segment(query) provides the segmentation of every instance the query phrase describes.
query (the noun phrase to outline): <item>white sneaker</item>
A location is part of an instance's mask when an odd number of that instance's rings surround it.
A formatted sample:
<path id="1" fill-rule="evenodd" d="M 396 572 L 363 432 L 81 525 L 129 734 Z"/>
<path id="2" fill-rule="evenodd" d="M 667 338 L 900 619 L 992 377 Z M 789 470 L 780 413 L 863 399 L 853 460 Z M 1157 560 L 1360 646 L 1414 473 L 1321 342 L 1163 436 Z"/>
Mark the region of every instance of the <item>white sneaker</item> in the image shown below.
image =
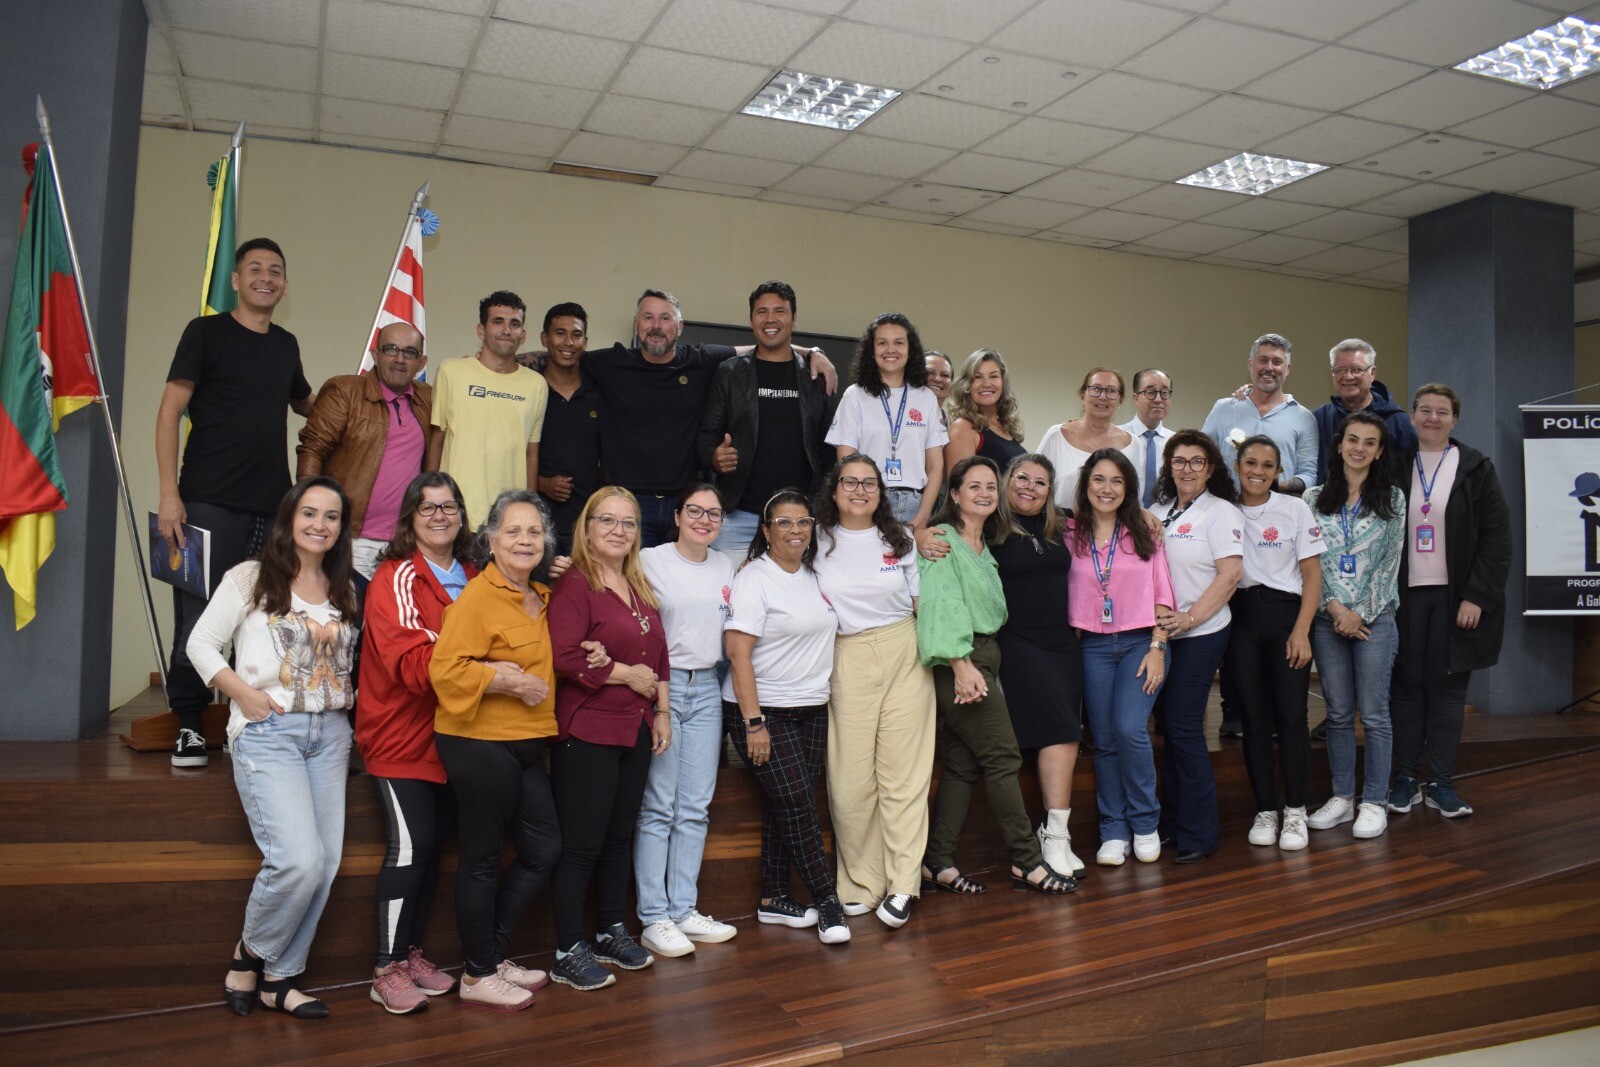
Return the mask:
<path id="1" fill-rule="evenodd" d="M 1248 840 L 1251 845 L 1258 846 L 1271 846 L 1278 840 L 1279 822 L 1278 814 L 1274 811 L 1262 811 L 1257 813 L 1248 835 Z"/>
<path id="2" fill-rule="evenodd" d="M 1355 805 L 1350 797 L 1333 796 L 1306 820 L 1311 829 L 1322 830 L 1329 829 L 1353 819 Z"/>
<path id="3" fill-rule="evenodd" d="M 872 913 L 877 908 L 875 904 L 851 901 L 840 904 L 845 916 L 858 917 Z"/>
<path id="4" fill-rule="evenodd" d="M 1148 834 L 1135 834 L 1133 841 L 1133 855 L 1139 862 L 1146 863 L 1156 862 L 1160 858 L 1161 847 L 1159 835 L 1155 833 Z"/>
<path id="5" fill-rule="evenodd" d="M 642 946 L 653 954 L 670 957 L 679 957 L 691 954 L 695 951 L 694 944 L 676 924 L 669 919 L 664 919 L 651 922 L 645 926 L 640 938 Z"/>
<path id="6" fill-rule="evenodd" d="M 720 943 L 731 939 L 738 933 L 737 928 L 730 924 L 718 921 L 695 910 L 690 913 L 684 920 L 676 924 L 678 930 L 690 941 L 706 943 Z"/>
<path id="7" fill-rule="evenodd" d="M 1353 837 L 1360 839 L 1375 838 L 1384 835 L 1387 825 L 1387 814 L 1382 804 L 1362 802 L 1359 806 L 1352 830 Z"/>
<path id="8" fill-rule="evenodd" d="M 1103 842 L 1096 855 L 1096 864 L 1102 866 L 1122 866 L 1130 852 L 1130 843 L 1126 840 L 1112 839 Z"/>
<path id="9" fill-rule="evenodd" d="M 1285 808 L 1283 815 L 1283 826 L 1278 838 L 1278 847 L 1284 851 L 1296 851 L 1305 849 L 1308 844 L 1307 819 L 1305 809 L 1301 808 Z"/>

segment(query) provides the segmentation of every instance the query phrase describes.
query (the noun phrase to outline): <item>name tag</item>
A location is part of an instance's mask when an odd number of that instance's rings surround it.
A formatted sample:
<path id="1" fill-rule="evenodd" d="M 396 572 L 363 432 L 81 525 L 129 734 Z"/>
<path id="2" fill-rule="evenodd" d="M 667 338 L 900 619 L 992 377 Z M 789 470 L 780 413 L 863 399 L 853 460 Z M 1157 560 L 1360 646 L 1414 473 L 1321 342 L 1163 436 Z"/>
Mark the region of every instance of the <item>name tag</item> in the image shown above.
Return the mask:
<path id="1" fill-rule="evenodd" d="M 1346 553 L 1340 555 L 1339 562 L 1339 573 L 1344 576 L 1355 577 L 1357 573 L 1357 557 L 1353 554 Z"/>
<path id="2" fill-rule="evenodd" d="M 1102 625 L 1110 625 L 1114 624 L 1114 615 L 1113 598 L 1109 596 L 1105 596 L 1102 600 L 1101 621 Z"/>
<path id="3" fill-rule="evenodd" d="M 903 481 L 903 463 L 899 458 L 891 458 L 885 461 L 883 470 L 885 482 L 896 483 Z"/>
<path id="4" fill-rule="evenodd" d="M 1436 550 L 1435 543 L 1435 534 L 1434 527 L 1430 524 L 1417 525 L 1415 532 L 1415 550 L 1419 553 L 1432 553 Z"/>

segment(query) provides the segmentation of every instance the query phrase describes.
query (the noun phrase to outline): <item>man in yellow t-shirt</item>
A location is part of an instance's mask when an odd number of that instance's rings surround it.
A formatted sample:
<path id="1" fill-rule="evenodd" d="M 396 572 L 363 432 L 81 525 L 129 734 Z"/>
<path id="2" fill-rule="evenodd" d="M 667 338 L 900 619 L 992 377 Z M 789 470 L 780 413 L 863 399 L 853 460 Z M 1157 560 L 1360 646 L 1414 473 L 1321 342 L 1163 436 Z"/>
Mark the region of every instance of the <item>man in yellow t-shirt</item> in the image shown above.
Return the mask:
<path id="1" fill-rule="evenodd" d="M 449 472 L 461 488 L 472 528 L 483 521 L 494 498 L 504 490 L 537 486 L 538 450 L 549 390 L 542 376 L 518 364 L 514 357 L 526 338 L 524 301 L 513 292 L 499 290 L 480 300 L 479 349 L 475 356 L 442 362 L 435 380 L 432 427 L 424 469 Z"/>

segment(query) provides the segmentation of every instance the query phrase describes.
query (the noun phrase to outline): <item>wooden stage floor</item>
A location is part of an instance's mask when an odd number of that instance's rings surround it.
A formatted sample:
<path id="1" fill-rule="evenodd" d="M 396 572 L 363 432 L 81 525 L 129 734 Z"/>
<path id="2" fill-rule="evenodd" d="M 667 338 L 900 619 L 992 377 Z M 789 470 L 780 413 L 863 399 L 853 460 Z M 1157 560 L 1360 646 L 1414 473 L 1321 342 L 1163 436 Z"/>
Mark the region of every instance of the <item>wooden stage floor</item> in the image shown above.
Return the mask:
<path id="1" fill-rule="evenodd" d="M 1479 813 L 1453 822 L 1426 808 L 1392 818 L 1384 838 L 1356 842 L 1345 827 L 1316 834 L 1299 855 L 1249 847 L 1243 838 L 1252 812 L 1237 742 L 1213 742 L 1224 820 L 1221 852 L 1202 863 L 1093 868 L 1076 894 L 1060 900 L 1010 890 L 987 808 L 975 804 L 961 852 L 966 870 L 992 884 L 985 897 L 925 896 L 906 928 L 891 932 L 871 916 L 852 919 L 852 943 L 823 947 L 813 934 L 754 922 L 759 799 L 742 769 L 723 769 L 702 885 L 702 908 L 740 927 L 735 940 L 655 965 L 594 994 L 550 986 L 530 1011 L 508 1015 L 475 1010 L 445 996 L 415 1017 L 390 1017 L 367 999 L 372 877 L 381 856 L 381 824 L 366 781 L 353 777 L 345 862 L 306 977 L 334 1009 L 327 1021 L 301 1022 L 262 1011 L 238 1020 L 220 1004 L 219 985 L 257 859 L 220 753 L 205 772 L 171 772 L 164 757 L 132 754 L 112 739 L 133 707 L 115 716 L 107 735 L 81 742 L 0 744 L 0 1032 L 6 1063 L 78 1063 L 103 1057 L 172 1063 L 496 1063 L 526 1056 L 557 1064 L 811 1063 L 849 1057 L 865 1063 L 1136 1063 L 1162 1059 L 1238 1064 L 1310 1056 L 1306 1062 L 1387 1062 L 1447 1046 L 1446 1032 L 1516 1035 L 1595 1024 L 1600 1008 L 1600 715 L 1469 717 L 1460 785 Z M 514 944 L 521 962 L 550 966 L 548 898 L 540 899 Z M 458 963 L 447 875 L 430 924 L 430 957 Z M 1087 859 L 1095 849 L 1091 767 L 1084 762 L 1077 784 L 1074 845 Z M 1313 805 L 1327 795 L 1325 750 L 1313 748 Z"/>

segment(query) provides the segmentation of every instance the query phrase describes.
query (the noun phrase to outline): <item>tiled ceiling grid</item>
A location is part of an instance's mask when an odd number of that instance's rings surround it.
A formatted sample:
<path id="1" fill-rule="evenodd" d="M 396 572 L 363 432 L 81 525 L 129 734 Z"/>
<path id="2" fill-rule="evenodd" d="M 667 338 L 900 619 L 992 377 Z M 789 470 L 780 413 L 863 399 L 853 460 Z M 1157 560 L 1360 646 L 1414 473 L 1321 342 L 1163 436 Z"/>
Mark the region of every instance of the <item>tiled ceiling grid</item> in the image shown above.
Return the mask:
<path id="1" fill-rule="evenodd" d="M 145 123 L 225 133 L 244 118 L 252 135 L 418 154 L 539 171 L 556 161 L 661 175 L 655 185 L 1396 289 L 1406 287 L 1406 218 L 1493 190 L 1557 202 L 1576 208 L 1577 270 L 1600 266 L 1600 76 L 1541 92 L 1451 70 L 1455 63 L 1570 14 L 1600 18 L 1600 4 L 1523 0 L 421 0 L 144 0 L 151 19 L 143 113 Z M 738 114 L 741 107 L 782 67 L 900 89 L 904 95 L 850 134 Z M 1258 198 L 1171 184 L 1175 179 L 1246 149 L 1331 165 L 1331 169 Z"/>

